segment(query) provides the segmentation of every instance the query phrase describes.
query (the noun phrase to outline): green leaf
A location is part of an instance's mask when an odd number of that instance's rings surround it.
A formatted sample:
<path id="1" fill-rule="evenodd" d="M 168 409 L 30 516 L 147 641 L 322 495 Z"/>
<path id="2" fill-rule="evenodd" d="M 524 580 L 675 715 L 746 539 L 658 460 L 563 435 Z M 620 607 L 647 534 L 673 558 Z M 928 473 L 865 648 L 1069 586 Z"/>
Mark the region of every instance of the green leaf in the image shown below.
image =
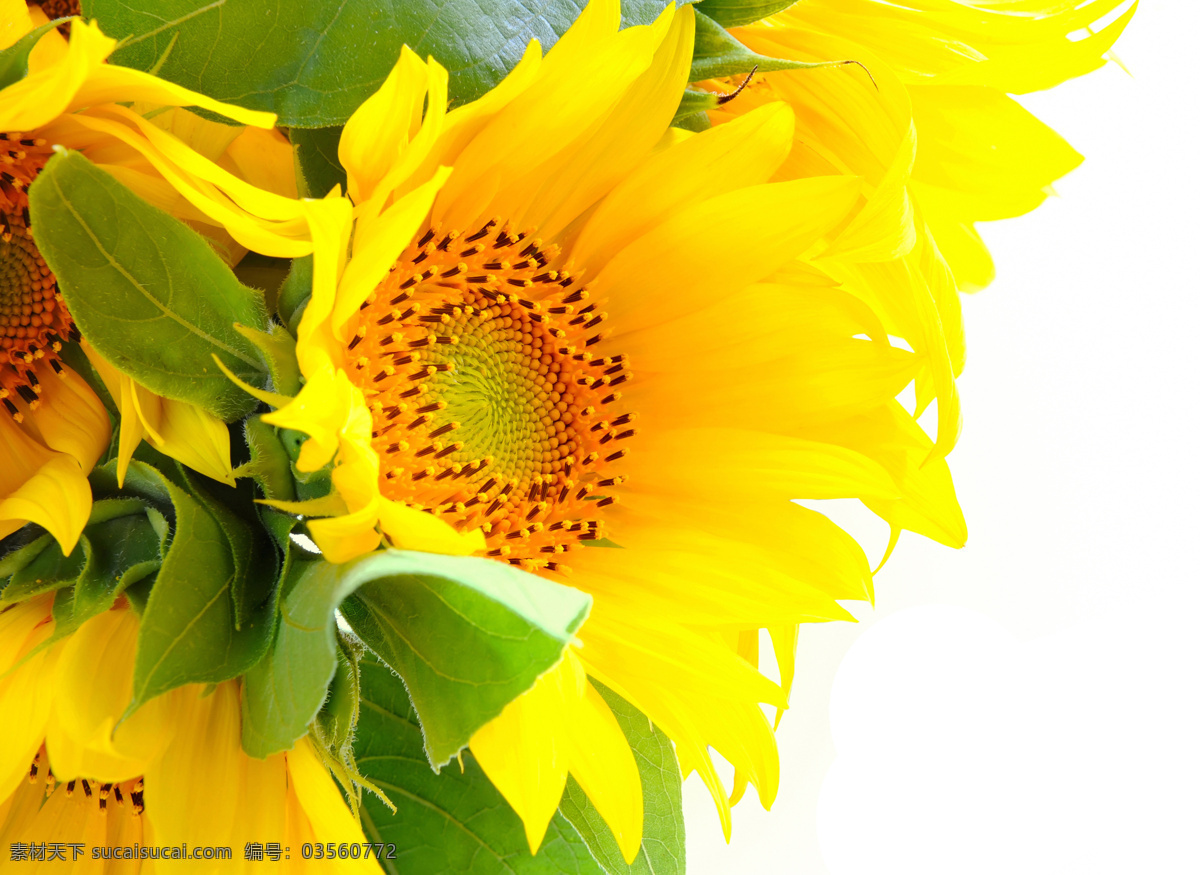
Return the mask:
<path id="1" fill-rule="evenodd" d="M 176 466 L 180 476 L 176 481 L 184 486 L 190 496 L 202 504 L 210 516 L 220 526 L 234 563 L 234 574 L 230 588 L 234 609 L 234 626 L 238 631 L 269 599 L 279 572 L 278 556 L 269 538 L 259 525 L 258 508 L 254 505 L 253 487 L 247 482 L 235 490 L 205 478 L 221 494 L 221 500 L 216 499 L 201 483 L 201 476 L 180 464 Z"/>
<path id="2" fill-rule="evenodd" d="M 680 769 L 671 742 L 663 732 L 653 727 L 647 717 L 619 696 L 597 682 L 592 682 L 612 710 L 634 753 L 641 780 L 644 803 L 644 828 L 641 848 L 632 865 L 626 864 L 611 830 L 576 781 L 569 778 L 559 810 L 580 834 L 607 875 L 682 875 L 685 871 L 685 842 Z"/>
<path id="3" fill-rule="evenodd" d="M 289 137 L 294 146 L 298 180 L 303 184 L 303 195 L 311 197 L 322 198 L 338 185 L 344 195 L 347 189 L 347 175 L 338 158 L 338 148 L 343 126 L 334 127 L 309 129 L 293 128 L 289 133 Z"/>
<path id="4" fill-rule="evenodd" d="M 725 27 L 735 27 L 753 23 L 788 8 L 794 4 L 797 0 L 702 0 L 695 7 L 697 11 L 702 13 Z"/>
<path id="5" fill-rule="evenodd" d="M 343 616 L 366 645 L 404 678 L 424 729 L 426 755 L 436 771 L 467 745 L 472 735 L 560 660 L 562 652 L 590 610 L 590 596 L 490 559 L 387 550 L 357 562 L 351 574 L 362 576 L 363 586 L 342 605 Z"/>
<path id="6" fill-rule="evenodd" d="M 530 855 L 520 820 L 489 781 L 468 751 L 462 754 L 462 769 L 452 767 L 435 776 L 423 755 L 422 726 L 401 682 L 388 668 L 367 658 L 360 665 L 361 707 L 355 739 L 356 761 L 361 772 L 397 807 L 394 814 L 379 800 L 366 795 L 361 808 L 362 825 L 368 841 L 396 845 L 395 859 L 380 861 L 388 875 L 564 875 L 604 875 L 579 836 L 561 814 L 555 814 L 537 856 Z"/>
<path id="7" fill-rule="evenodd" d="M 86 15 L 97 18 L 106 34 L 123 41 L 109 62 L 148 71 L 165 56 L 157 75 L 218 99 L 251 108 L 277 112 L 280 125 L 297 128 L 321 128 L 339 125 L 382 83 L 396 61 L 402 43 L 410 46 L 419 57 L 434 56 L 449 71 L 449 94 L 455 104 L 473 100 L 492 88 L 517 64 L 531 38 L 548 51 L 580 13 L 585 0 L 548 0 L 533 5 L 523 0 L 385 0 L 351 3 L 341 0 L 308 0 L 304 3 L 265 4 L 252 0 L 92 0 L 83 4 Z M 648 24 L 665 8 L 665 0 L 624 0 L 623 25 Z"/>
<path id="8" fill-rule="evenodd" d="M 296 740 L 303 736 L 320 710 L 337 665 L 336 608 L 357 583 L 341 574 L 343 568 L 321 560 L 296 563 L 286 584 L 273 646 L 267 656 L 246 673 L 243 687 L 242 744 L 247 754 L 262 758 L 291 748 Z"/>
<path id="9" fill-rule="evenodd" d="M 697 11 L 696 18 L 695 44 L 689 80 L 693 82 L 747 74 L 754 70 L 760 73 L 805 68 L 815 65 L 765 56 L 753 52 L 737 40 L 723 27 L 701 11 Z"/>
<path id="10" fill-rule="evenodd" d="M 29 74 L 29 55 L 43 35 L 63 22 L 66 19 L 56 19 L 30 31 L 7 48 L 0 52 L 0 89 L 8 87 Z"/>
<path id="11" fill-rule="evenodd" d="M 222 374 L 213 360 L 214 353 L 240 378 L 257 387 L 265 386 L 267 373 L 253 345 L 234 329 L 235 322 L 262 330 L 268 326 L 261 295 L 241 285 L 201 236 L 176 219 L 145 202 L 76 152 L 53 156 L 29 190 L 31 217 L 39 250 L 55 274 L 75 323 L 91 344 L 116 367 L 161 396 L 191 402 L 229 421 L 245 416 L 256 403 Z"/>
<path id="12" fill-rule="evenodd" d="M 140 496 L 173 517 L 169 544 L 143 612 L 134 667 L 133 697 L 129 712 L 155 696 L 186 683 L 203 682 L 216 683 L 243 674 L 261 658 L 270 640 L 275 606 L 271 599 L 253 609 L 238 628 L 235 623 L 234 584 L 241 568 L 259 568 L 256 556 L 235 558 L 229 533 L 247 525 L 230 510 L 219 522 L 210 511 L 212 496 L 201 498 L 150 465 L 134 460 L 129 467 L 122 492 Z M 94 490 L 115 492 L 115 464 L 110 463 L 92 474 Z M 234 538 L 239 545 L 251 544 L 253 553 L 262 553 L 262 539 L 244 533 Z M 263 582 L 252 581 L 252 588 L 257 590 Z"/>

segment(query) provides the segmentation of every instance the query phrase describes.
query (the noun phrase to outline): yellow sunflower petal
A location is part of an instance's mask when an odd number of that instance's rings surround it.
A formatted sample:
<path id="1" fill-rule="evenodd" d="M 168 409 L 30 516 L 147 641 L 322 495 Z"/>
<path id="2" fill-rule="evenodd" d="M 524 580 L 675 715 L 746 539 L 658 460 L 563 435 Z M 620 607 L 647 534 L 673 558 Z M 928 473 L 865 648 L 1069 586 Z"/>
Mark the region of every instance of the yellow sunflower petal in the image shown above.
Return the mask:
<path id="1" fill-rule="evenodd" d="M 72 24 L 72 33 L 67 54 L 60 62 L 40 69 L 31 69 L 29 75 L 0 90 L 0 131 L 27 131 L 41 127 L 70 108 L 74 99 L 87 80 L 101 68 L 104 60 L 115 45 L 115 41 L 103 36 L 95 25 L 86 26 L 77 18 Z"/>
<path id="2" fill-rule="evenodd" d="M 522 820 L 530 850 L 536 853 L 559 803 L 565 785 L 569 764 L 568 753 L 557 739 L 563 711 L 574 712 L 577 698 L 583 694 L 571 665 L 565 660 L 538 679 L 534 687 L 507 705 L 500 715 L 479 729 L 470 740 L 470 748 L 485 773 Z"/>
<path id="3" fill-rule="evenodd" d="M 69 368 L 64 368 L 54 380 L 44 381 L 40 404 L 27 415 L 28 422 L 39 434 L 43 443 L 50 448 L 67 454 L 76 460 L 83 469 L 90 470 L 108 446 L 111 433 L 109 416 L 101 401 L 83 379 Z"/>
<path id="4" fill-rule="evenodd" d="M 175 701 L 170 694 L 151 700 L 126 720 L 120 720 L 132 696 L 134 659 L 138 626 L 136 615 L 127 610 L 106 611 L 91 619 L 67 639 L 56 665 L 54 700 L 57 704 L 47 732 L 47 749 L 54 774 L 62 781 L 83 776 L 106 782 L 120 782 L 138 777 L 170 741 Z M 93 672 L 97 663 L 105 666 L 104 673 Z"/>
<path id="5" fill-rule="evenodd" d="M 28 655 L 49 636 L 54 626 L 48 621 L 52 596 L 41 596 L 21 602 L 0 613 L 0 711 L 7 716 L 0 724 L 0 799 L 4 799 L 22 783 L 28 775 L 30 764 L 42 741 L 53 698 L 47 676 L 52 676 L 55 654 L 42 650 L 14 669 L 15 664 Z"/>
<path id="6" fill-rule="evenodd" d="M 0 536 L 5 536 L 28 522 L 33 522 L 43 527 L 53 535 L 63 552 L 69 554 L 74 548 L 91 511 L 92 497 L 86 474 L 75 459 L 65 454 L 54 452 L 33 440 L 10 419 L 0 418 L 0 455 L 11 461 L 0 474 Z"/>
<path id="7" fill-rule="evenodd" d="M 294 793 L 300 802 L 314 833 L 322 842 L 347 843 L 363 843 L 363 833 L 343 800 L 343 796 L 326 767 L 320 762 L 307 736 L 298 741 L 293 749 L 286 754 L 288 775 L 294 786 Z M 376 872 L 380 870 L 373 858 L 343 860 L 339 857 L 336 863 L 330 862 L 335 872 Z"/>

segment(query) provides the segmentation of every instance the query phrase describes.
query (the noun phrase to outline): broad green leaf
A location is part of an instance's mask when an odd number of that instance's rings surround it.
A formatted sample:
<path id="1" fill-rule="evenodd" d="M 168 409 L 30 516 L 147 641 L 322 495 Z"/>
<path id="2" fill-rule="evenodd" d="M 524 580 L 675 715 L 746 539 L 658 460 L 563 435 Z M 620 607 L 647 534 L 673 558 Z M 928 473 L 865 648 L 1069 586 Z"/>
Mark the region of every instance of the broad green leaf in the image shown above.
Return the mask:
<path id="1" fill-rule="evenodd" d="M 682 875 L 685 871 L 685 841 L 681 786 L 682 778 L 672 744 L 662 731 L 653 727 L 647 717 L 619 696 L 599 683 L 592 681 L 611 708 L 635 755 L 641 780 L 644 803 L 644 827 L 641 848 L 633 864 L 626 864 L 611 830 L 576 781 L 569 778 L 559 810 L 580 834 L 607 875 Z"/>
<path id="2" fill-rule="evenodd" d="M 254 346 L 234 329 L 235 322 L 263 330 L 268 326 L 261 295 L 242 286 L 200 235 L 169 215 L 148 204 L 81 155 L 73 152 L 52 157 L 29 190 L 30 209 L 38 247 L 57 279 L 73 319 L 87 340 L 113 365 L 159 395 L 190 402 L 231 422 L 252 410 L 256 402 L 224 376 L 213 361 L 214 354 L 241 379 L 260 388 L 266 384 L 266 370 Z"/>
<path id="3" fill-rule="evenodd" d="M 220 528 L 234 567 L 230 588 L 234 612 L 234 628 L 239 630 L 265 598 L 277 571 L 273 564 L 262 562 L 266 557 L 264 549 L 275 553 L 270 545 L 263 543 L 265 538 L 256 538 L 255 527 L 247 521 L 239 518 L 231 506 L 231 499 L 236 499 L 236 492 L 226 487 L 221 488 L 223 500 L 218 500 L 201 485 L 199 475 L 181 466 L 179 471 L 189 496 L 200 503 Z"/>
<path id="4" fill-rule="evenodd" d="M 788 8 L 794 4 L 797 0 L 702 0 L 694 8 L 725 27 L 734 27 L 753 23 Z"/>
<path id="5" fill-rule="evenodd" d="M 689 79 L 693 82 L 732 76 L 743 76 L 752 72 L 762 73 L 812 67 L 812 64 L 769 57 L 753 52 L 737 40 L 722 26 L 699 10 L 696 17 L 695 45 Z"/>
<path id="6" fill-rule="evenodd" d="M 159 76 L 224 101 L 277 113 L 282 127 L 321 128 L 339 125 L 384 81 L 406 43 L 422 58 L 432 55 L 449 71 L 449 95 L 454 104 L 474 100 L 496 85 L 518 62 L 531 38 L 548 51 L 583 9 L 585 0 L 548 0 L 534 5 L 522 0 L 384 0 L 350 3 L 340 0 L 307 0 L 303 3 L 265 5 L 255 0 L 84 0 L 84 14 L 98 19 L 105 34 L 123 41 L 109 61 L 147 71 L 160 62 Z M 623 25 L 648 24 L 667 6 L 665 0 L 624 0 Z"/>
<path id="7" fill-rule="evenodd" d="M 341 125 L 335 127 L 308 129 L 294 128 L 289 133 L 289 137 L 294 146 L 298 181 L 302 186 L 303 193 L 310 197 L 322 198 L 332 190 L 335 185 L 340 186 L 342 193 L 346 193 L 347 175 L 338 158 L 338 147 L 342 131 Z"/>
<path id="8" fill-rule="evenodd" d="M 362 825 L 368 841 L 396 845 L 395 859 L 379 861 L 389 875 L 604 875 L 579 836 L 561 814 L 555 814 L 537 856 L 530 855 L 521 822 L 483 773 L 468 751 L 463 753 L 461 770 L 457 765 L 434 775 L 424 757 L 421 724 L 401 682 L 388 668 L 367 658 L 360 664 L 361 708 L 354 745 L 358 769 L 396 805 L 394 815 L 380 800 L 365 794 L 361 810 Z"/>
<path id="9" fill-rule="evenodd" d="M 426 755 L 438 770 L 466 745 L 472 735 L 555 664 L 590 610 L 590 596 L 490 559 L 386 550 L 359 561 L 351 572 L 362 585 L 342 606 L 343 615 L 366 646 L 403 677 L 424 728 Z"/>
<path id="10" fill-rule="evenodd" d="M 223 681 L 243 674 L 261 658 L 271 637 L 274 603 L 269 600 L 244 619 L 240 629 L 235 626 L 233 587 L 239 568 L 226 530 L 243 522 L 232 514 L 220 523 L 202 501 L 160 470 L 135 459 L 129 466 L 122 492 L 142 497 L 172 516 L 171 539 L 142 614 L 134 669 L 133 696 L 129 711 L 163 692 L 186 683 Z M 93 472 L 93 487 L 101 491 L 116 491 L 113 462 Z M 238 542 L 262 543 L 254 537 Z"/>
<path id="11" fill-rule="evenodd" d="M 66 19 L 58 19 L 35 28 L 17 40 L 10 46 L 0 52 L 0 89 L 5 88 L 28 75 L 29 69 L 29 56 L 38 42 L 47 32 L 61 24 Z"/>

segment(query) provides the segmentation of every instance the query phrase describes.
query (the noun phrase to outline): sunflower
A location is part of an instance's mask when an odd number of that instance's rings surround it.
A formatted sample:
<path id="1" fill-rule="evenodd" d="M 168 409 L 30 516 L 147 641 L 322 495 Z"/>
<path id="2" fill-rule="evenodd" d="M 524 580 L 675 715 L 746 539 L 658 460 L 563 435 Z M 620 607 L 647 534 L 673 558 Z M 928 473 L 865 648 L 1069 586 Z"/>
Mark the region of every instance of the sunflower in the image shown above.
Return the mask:
<path id="1" fill-rule="evenodd" d="M 206 689 L 202 684 L 177 688 L 149 702 L 125 720 L 121 718 L 131 698 L 138 616 L 124 603 L 89 620 L 68 636 L 53 640 L 52 594 L 18 603 L 0 615 L 0 708 L 5 716 L 0 757 L 0 839 L 7 851 L 34 844 L 83 842 L 89 866 L 93 849 L 158 848 L 229 848 L 232 855 L 221 861 L 221 871 L 299 868 L 302 843 L 364 843 L 363 833 L 307 737 L 288 751 L 260 761 L 242 752 L 239 682 L 227 681 Z M 296 863 L 245 862 L 245 845 L 278 842 L 290 849 Z M 329 860 L 334 871 L 379 871 L 373 860 Z M 118 858 L 102 862 L 103 871 L 138 872 L 142 861 Z M 195 859 L 154 860 L 155 872 L 195 866 Z"/>
<path id="2" fill-rule="evenodd" d="M 939 403 L 938 450 L 948 453 L 958 432 L 958 403 L 953 381 L 964 365 L 965 351 L 958 291 L 976 291 L 991 282 L 995 268 L 974 223 L 1024 215 L 1048 196 L 1051 184 L 1079 164 L 1082 156 L 1010 96 L 1045 89 L 1098 68 L 1137 8 L 1135 3 L 1100 30 L 1094 27 L 1128 0 L 1042 4 L 1016 0 L 909 0 L 901 5 L 873 0 L 806 0 L 762 21 L 730 32 L 748 48 L 763 55 L 807 63 L 853 60 L 858 65 L 763 73 L 753 76 L 735 97 L 707 114 L 713 124 L 722 125 L 772 101 L 786 101 L 796 113 L 795 144 L 777 177 L 785 180 L 845 171 L 862 177 L 868 202 L 863 218 L 893 228 L 873 251 L 845 245 L 822 265 L 832 276 L 879 312 L 890 334 L 904 336 L 927 361 L 917 380 L 918 412 L 936 396 Z M 742 81 L 707 81 L 699 86 L 729 95 Z"/>
<path id="3" fill-rule="evenodd" d="M 277 132 L 219 125 L 173 107 L 197 106 L 245 124 L 270 129 L 275 116 L 228 106 L 140 72 L 104 63 L 115 44 L 94 26 L 73 18 L 68 42 L 55 28 L 43 33 L 29 55 L 29 73 L 0 90 L 0 343 L 0 451 L 14 462 L 0 469 L 0 538 L 32 520 L 52 533 L 65 553 L 72 550 L 92 505 L 86 474 L 109 445 L 110 423 L 106 409 L 89 385 L 62 360 L 63 344 L 81 339 L 30 229 L 27 191 L 57 146 L 77 149 L 139 194 L 208 234 L 231 262 L 250 246 L 270 254 L 302 255 L 307 244 L 289 236 L 286 212 L 295 203 L 271 164 L 281 164 L 290 173 L 290 150 Z M 192 404 L 156 396 L 83 346 L 122 414 L 119 451 L 121 474 L 141 439 L 209 476 L 231 483 L 228 431 L 222 422 Z M 0 0 L 0 48 L 7 48 L 47 21 L 42 10 L 15 0 Z M 264 221 L 239 209 L 238 197 L 258 210 L 283 209 Z M 258 185 L 240 181 L 237 172 Z"/>
<path id="4" fill-rule="evenodd" d="M 588 591 L 593 610 L 562 662 L 472 737 L 470 749 L 524 822 L 529 845 L 536 851 L 570 774 L 579 781 L 632 861 L 642 834 L 642 794 L 632 754 L 594 679 L 626 698 L 672 738 L 685 773 L 697 770 L 712 792 L 728 835 L 730 800 L 708 752 L 712 747 L 737 768 L 736 796 L 749 780 L 769 806 L 779 779 L 775 737 L 759 703 L 786 708 L 797 623 L 851 618 L 836 600 L 871 598 L 870 569 L 858 544 L 823 516 L 791 502 L 796 498 L 859 497 L 895 517 L 963 539 L 962 520 L 943 460 L 927 461 L 933 445 L 894 398 L 919 368 L 919 356 L 890 344 L 878 316 L 807 261 L 842 235 L 861 199 L 861 181 L 848 173 L 769 183 L 792 149 L 793 112 L 778 102 L 695 136 L 668 127 L 688 76 L 694 33 L 692 9 L 668 9 L 653 25 L 620 30 L 616 0 L 593 0 L 545 59 L 535 42 L 499 87 L 472 103 L 446 111 L 446 70 L 405 50 L 390 76 L 346 124 L 339 148 L 351 198 L 305 202 L 315 246 L 313 293 L 299 324 L 297 353 L 306 383 L 294 400 L 258 393 L 280 408 L 264 419 L 308 434 L 296 465 L 311 471 L 333 462 L 331 497 L 287 507 L 316 516 L 309 529 L 328 559 L 341 562 L 380 545 L 483 555 Z M 774 636 L 784 687 L 758 673 L 758 631 Z"/>

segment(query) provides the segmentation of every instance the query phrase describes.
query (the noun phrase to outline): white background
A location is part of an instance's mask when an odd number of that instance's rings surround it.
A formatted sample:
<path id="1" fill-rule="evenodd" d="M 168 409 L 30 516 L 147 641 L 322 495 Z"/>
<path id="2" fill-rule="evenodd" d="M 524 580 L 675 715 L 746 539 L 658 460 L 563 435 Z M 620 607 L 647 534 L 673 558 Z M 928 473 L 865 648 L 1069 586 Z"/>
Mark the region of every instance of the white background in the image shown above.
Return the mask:
<path id="1" fill-rule="evenodd" d="M 1116 50 L 1135 78 L 1115 66 L 1022 101 L 1087 156 L 1085 165 L 1055 186 L 1058 194 L 1032 215 L 981 228 L 998 264 L 998 280 L 964 304 L 970 360 L 960 383 L 966 427 L 950 462 L 971 533 L 967 547 L 956 552 L 907 533 L 876 583 L 877 608 L 853 608 L 863 622 L 802 628 L 796 688 L 778 735 L 782 764 L 781 789 L 773 811 L 764 813 L 752 791 L 734 810 L 734 839 L 727 847 L 707 791 L 695 776 L 684 783 L 689 873 L 1040 875 L 1200 872 L 1200 792 L 1198 498 L 1200 312 L 1197 255 L 1200 251 L 1200 75 L 1200 9 L 1190 0 L 1146 0 Z M 838 502 L 830 514 L 863 540 L 873 561 L 881 554 L 887 533 L 864 512 Z"/>

